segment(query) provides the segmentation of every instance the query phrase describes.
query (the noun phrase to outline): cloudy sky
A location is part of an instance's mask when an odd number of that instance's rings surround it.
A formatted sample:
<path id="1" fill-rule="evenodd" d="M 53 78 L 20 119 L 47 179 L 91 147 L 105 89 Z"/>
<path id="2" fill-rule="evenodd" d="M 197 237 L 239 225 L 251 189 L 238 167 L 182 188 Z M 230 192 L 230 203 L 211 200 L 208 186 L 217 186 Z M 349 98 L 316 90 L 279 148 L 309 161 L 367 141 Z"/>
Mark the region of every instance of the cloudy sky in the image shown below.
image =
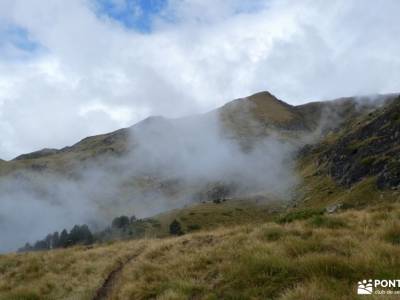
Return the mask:
<path id="1" fill-rule="evenodd" d="M 161 115 L 173 117 L 210 110 L 230 100 L 263 90 L 268 90 L 287 102 L 294 104 L 349 95 L 395 92 L 400 91 L 400 27 L 399 22 L 400 0 L 313 1 L 257 0 L 37 0 L 0 0 L 0 157 L 6 159 L 45 147 L 62 147 L 73 143 L 86 136 L 106 132 L 130 125 L 150 115 Z"/>

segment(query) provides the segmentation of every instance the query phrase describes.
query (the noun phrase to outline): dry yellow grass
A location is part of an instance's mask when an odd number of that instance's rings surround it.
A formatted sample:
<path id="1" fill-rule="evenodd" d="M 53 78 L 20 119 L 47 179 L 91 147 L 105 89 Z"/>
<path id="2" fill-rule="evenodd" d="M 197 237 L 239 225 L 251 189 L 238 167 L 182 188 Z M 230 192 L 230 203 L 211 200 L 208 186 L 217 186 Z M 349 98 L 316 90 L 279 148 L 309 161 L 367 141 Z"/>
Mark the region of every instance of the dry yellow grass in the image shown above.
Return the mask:
<path id="1" fill-rule="evenodd" d="M 258 227 L 250 226 L 242 226 L 231 229 L 221 229 L 206 233 L 200 233 L 175 239 L 165 239 L 148 247 L 144 254 L 125 268 L 119 290 L 113 299 L 296 299 L 356 299 L 356 282 L 364 278 L 400 278 L 400 247 L 392 240 L 384 236 L 400 236 L 400 231 L 391 225 L 399 218 L 399 211 L 396 206 L 386 211 L 384 219 L 380 217 L 381 211 L 351 211 L 335 216 L 322 216 L 329 221 L 316 223 L 311 219 L 283 225 L 268 223 Z M 331 219 L 335 219 L 334 224 L 342 224 L 331 227 Z"/>
<path id="2" fill-rule="evenodd" d="M 146 240 L 133 243 L 117 243 L 106 245 L 91 247 L 77 247 L 69 249 L 6 255 L 0 256 L 0 300 L 23 299 L 91 299 L 95 291 L 101 283 L 115 267 L 119 260 L 124 260 L 131 255 L 141 250 Z"/>
<path id="3" fill-rule="evenodd" d="M 32 253 L 20 255 L 15 254 L 0 257 L 0 299 L 90 299 L 119 259 L 123 259 L 135 253 L 141 253 L 138 257 L 126 264 L 113 290 L 111 299 L 157 299 L 161 300 L 186 299 L 356 299 L 356 283 L 364 278 L 391 279 L 400 278 L 400 246 L 398 238 L 400 234 L 400 205 L 392 204 L 361 210 L 350 210 L 334 215 L 319 215 L 283 224 L 269 222 L 262 224 L 250 224 L 189 234 L 177 238 L 149 239 L 123 242 L 87 249 L 82 247 L 50 252 Z M 390 299 L 390 296 L 374 296 L 370 299 Z"/>

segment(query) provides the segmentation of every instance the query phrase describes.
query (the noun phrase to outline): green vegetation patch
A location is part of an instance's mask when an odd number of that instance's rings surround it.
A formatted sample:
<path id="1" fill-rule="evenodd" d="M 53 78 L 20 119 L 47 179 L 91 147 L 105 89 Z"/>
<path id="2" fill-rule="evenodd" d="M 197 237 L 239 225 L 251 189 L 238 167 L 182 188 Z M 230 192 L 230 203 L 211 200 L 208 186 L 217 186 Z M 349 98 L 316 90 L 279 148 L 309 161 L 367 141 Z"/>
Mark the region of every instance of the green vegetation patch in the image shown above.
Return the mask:
<path id="1" fill-rule="evenodd" d="M 37 292 L 33 291 L 20 291 L 18 292 L 11 292 L 5 295 L 0 297 L 0 300 L 40 300 L 42 299 Z"/>
<path id="2" fill-rule="evenodd" d="M 200 230 L 201 228 L 202 227 L 198 224 L 189 224 L 188 226 L 187 224 L 187 229 L 190 231 Z"/>
<path id="3" fill-rule="evenodd" d="M 341 219 L 337 217 L 332 216 L 320 215 L 315 215 L 309 220 L 309 224 L 314 227 L 323 227 L 332 229 L 336 229 L 346 227 L 346 222 Z"/>
<path id="4" fill-rule="evenodd" d="M 316 209 L 306 208 L 308 209 L 304 209 L 293 211 L 291 211 L 285 214 L 284 214 L 277 218 L 276 222 L 281 224 L 282 223 L 290 223 L 297 220 L 304 220 L 318 215 L 322 215 L 325 211 L 322 209 Z"/>
<path id="5" fill-rule="evenodd" d="M 358 149 L 361 148 L 365 147 L 374 142 L 380 140 L 380 137 L 376 136 L 373 136 L 363 140 L 357 140 L 354 142 L 347 145 L 347 149 L 350 151 L 353 151 Z"/>

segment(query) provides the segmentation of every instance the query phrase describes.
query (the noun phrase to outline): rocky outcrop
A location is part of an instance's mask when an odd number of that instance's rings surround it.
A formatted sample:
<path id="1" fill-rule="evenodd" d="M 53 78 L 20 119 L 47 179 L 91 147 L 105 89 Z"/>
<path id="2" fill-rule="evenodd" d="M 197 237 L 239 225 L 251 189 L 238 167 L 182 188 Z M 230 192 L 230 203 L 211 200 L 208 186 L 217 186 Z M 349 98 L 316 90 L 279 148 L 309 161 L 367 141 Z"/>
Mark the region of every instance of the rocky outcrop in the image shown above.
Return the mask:
<path id="1" fill-rule="evenodd" d="M 377 179 L 377 186 L 381 189 L 387 188 L 394 189 L 400 189 L 400 96 L 395 101 L 386 106 L 368 114 L 365 118 L 353 126 L 347 129 L 334 144 L 327 147 L 322 151 L 317 159 L 318 165 L 324 165 L 330 175 L 339 183 L 346 186 L 350 186 L 369 176 L 375 176 Z M 309 152 L 309 148 L 305 150 Z"/>

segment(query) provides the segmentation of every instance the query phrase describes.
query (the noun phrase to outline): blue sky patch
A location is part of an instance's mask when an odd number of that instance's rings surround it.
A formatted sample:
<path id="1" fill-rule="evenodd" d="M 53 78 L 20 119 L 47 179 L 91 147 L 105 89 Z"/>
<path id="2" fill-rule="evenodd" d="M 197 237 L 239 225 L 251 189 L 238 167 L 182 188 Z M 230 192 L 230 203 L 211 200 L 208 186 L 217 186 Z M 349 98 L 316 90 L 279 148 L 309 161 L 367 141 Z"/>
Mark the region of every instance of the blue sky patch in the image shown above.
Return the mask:
<path id="1" fill-rule="evenodd" d="M 250 1 L 244 1 L 238 5 L 235 9 L 235 14 L 247 14 L 256 13 L 256 12 L 267 8 L 271 6 L 271 1 L 259 0 L 254 0 Z"/>
<path id="2" fill-rule="evenodd" d="M 16 26 L 12 25 L 8 25 L 3 28 L 0 27 L 0 47 L 8 43 L 13 45 L 17 48 L 22 49 L 20 50 L 31 52 L 37 49 L 39 45 L 35 42 L 29 37 L 28 31 L 21 27 Z"/>
<path id="3" fill-rule="evenodd" d="M 26 58 L 30 56 L 35 54 L 42 48 L 40 44 L 35 41 L 29 36 L 29 32 L 25 29 L 21 27 L 12 24 L 8 24 L 0 27 L 0 54 L 3 58 L 14 59 L 19 59 Z"/>
<path id="4" fill-rule="evenodd" d="M 145 33 L 151 32 L 152 28 L 152 21 L 154 16 L 158 15 L 167 4 L 167 0 L 95 0 L 96 13 L 101 16 L 106 16 L 115 20 L 127 28 L 132 29 Z"/>

